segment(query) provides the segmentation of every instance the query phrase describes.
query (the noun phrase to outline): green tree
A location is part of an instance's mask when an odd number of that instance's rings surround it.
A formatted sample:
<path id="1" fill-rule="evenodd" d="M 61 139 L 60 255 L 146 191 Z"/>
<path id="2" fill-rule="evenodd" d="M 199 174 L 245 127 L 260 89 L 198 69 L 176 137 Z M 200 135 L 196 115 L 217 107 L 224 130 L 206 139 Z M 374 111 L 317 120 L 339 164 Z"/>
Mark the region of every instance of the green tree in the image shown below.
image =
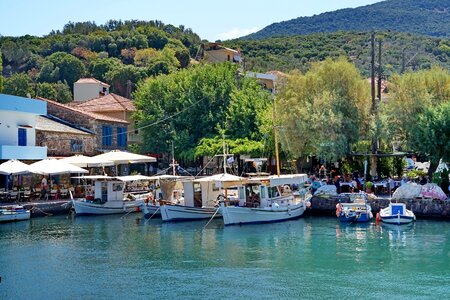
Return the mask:
<path id="1" fill-rule="evenodd" d="M 424 112 L 419 115 L 415 123 L 411 129 L 411 133 L 410 144 L 413 150 L 417 151 L 418 153 L 427 155 L 430 159 L 429 175 L 433 174 L 437 167 L 441 158 L 445 161 L 450 161 L 450 152 L 447 150 L 450 149 L 450 101 L 426 108 Z"/>
<path id="2" fill-rule="evenodd" d="M 105 58 L 101 59 L 97 59 L 93 61 L 92 62 L 89 67 L 90 72 L 91 76 L 101 81 L 106 81 L 106 74 L 113 69 L 117 67 L 123 66 L 122 62 L 118 59 L 116 58 Z"/>
<path id="3" fill-rule="evenodd" d="M 38 83 L 37 86 L 37 92 L 36 97 L 42 97 L 47 99 L 56 100 L 57 98 L 57 93 L 55 87 L 50 83 L 45 82 L 43 83 Z"/>
<path id="4" fill-rule="evenodd" d="M 334 160 L 346 156 L 351 150 L 351 146 L 358 141 L 367 128 L 368 124 L 369 96 L 369 85 L 362 78 L 355 66 L 341 58 L 335 61 L 328 59 L 323 62 L 314 64 L 309 72 L 304 75 L 297 72 L 288 76 L 286 82 L 282 84 L 275 101 L 278 118 L 277 126 L 281 126 L 280 138 L 283 149 L 297 157 L 312 155 Z"/>
<path id="5" fill-rule="evenodd" d="M 450 74 L 447 70 L 437 67 L 433 67 L 432 69 L 424 71 L 410 72 L 400 75 L 393 76 L 390 82 L 390 94 L 389 101 L 381 104 L 381 114 L 383 119 L 384 127 L 383 131 L 386 133 L 386 142 L 390 144 L 393 142 L 399 144 L 403 150 L 408 150 L 413 148 L 415 143 L 411 141 L 412 130 L 415 130 L 418 116 L 422 114 L 428 108 L 439 105 L 450 100 Z"/>
<path id="6" fill-rule="evenodd" d="M 38 77 L 38 81 L 43 82 L 49 82 L 66 81 L 69 86 L 73 88 L 73 83 L 83 76 L 86 72 L 84 65 L 81 61 L 74 56 L 63 52 L 56 52 L 46 58 L 43 66 Z"/>
<path id="7" fill-rule="evenodd" d="M 145 68 L 141 68 L 130 65 L 119 65 L 114 67 L 109 71 L 105 75 L 105 79 L 112 85 L 113 91 L 123 96 L 127 96 L 127 87 L 128 81 L 134 86 L 141 80 L 147 77 L 147 74 Z"/>
<path id="8" fill-rule="evenodd" d="M 240 139 L 258 142 L 257 135 L 252 131 L 257 129 L 255 111 L 249 108 L 258 108 L 263 106 L 264 99 L 268 99 L 266 94 L 260 94 L 261 87 L 254 83 L 246 82 L 238 85 L 236 80 L 237 66 L 227 63 L 211 65 L 199 65 L 173 73 L 149 78 L 140 84 L 133 96 L 139 110 L 135 117 L 139 124 L 144 127 L 144 150 L 158 153 L 170 151 L 170 142 L 174 140 L 176 151 L 175 155 L 180 158 L 191 160 L 196 156 L 196 148 L 203 138 L 207 149 L 214 140 L 221 148 L 221 138 L 220 129 L 224 129 L 228 139 L 233 140 Z M 246 106 L 245 113 L 240 112 L 237 108 L 241 105 Z M 237 121 L 241 118 L 246 120 L 242 122 Z M 200 149 L 197 153 L 203 153 Z M 256 102 L 250 104 L 245 102 Z"/>
<path id="9" fill-rule="evenodd" d="M 56 100 L 61 103 L 68 103 L 72 101 L 73 100 L 73 96 L 71 92 L 71 90 L 67 82 L 60 82 L 60 81 L 53 85 L 56 91 Z"/>
<path id="10" fill-rule="evenodd" d="M 12 77 L 6 78 L 3 89 L 3 93 L 13 95 L 19 96 L 26 97 L 32 94 L 32 81 L 28 75 L 24 73 L 17 73 L 10 76 Z"/>
<path id="11" fill-rule="evenodd" d="M 3 71 L 2 58 L 0 54 L 0 93 L 2 93 L 3 87 L 3 80 L 2 71 Z"/>

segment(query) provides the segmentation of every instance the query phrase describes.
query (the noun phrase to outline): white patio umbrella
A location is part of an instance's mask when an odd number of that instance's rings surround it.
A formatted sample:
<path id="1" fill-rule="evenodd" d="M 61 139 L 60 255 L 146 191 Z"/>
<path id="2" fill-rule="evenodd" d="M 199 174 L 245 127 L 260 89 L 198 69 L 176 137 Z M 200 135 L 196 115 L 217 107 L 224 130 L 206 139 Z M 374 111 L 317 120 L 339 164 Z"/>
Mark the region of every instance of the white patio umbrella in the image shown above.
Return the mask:
<path id="1" fill-rule="evenodd" d="M 114 162 L 112 161 L 99 158 L 86 156 L 82 155 L 73 155 L 75 156 L 66 157 L 59 160 L 73 165 L 76 166 L 84 168 L 89 167 L 96 167 L 113 166 Z"/>
<path id="2" fill-rule="evenodd" d="M 67 163 L 63 161 L 51 158 L 48 158 L 37 162 L 30 165 L 30 172 L 43 175 L 54 175 L 72 173 L 88 173 L 88 171 L 77 166 Z"/>
<path id="3" fill-rule="evenodd" d="M 92 158 L 97 158 L 114 162 L 115 165 L 122 164 L 127 164 L 152 162 L 156 162 L 156 158 L 148 156 L 136 154 L 134 153 L 117 150 L 112 151 L 97 155 Z"/>
<path id="4" fill-rule="evenodd" d="M 13 159 L 12 159 L 0 164 L 0 174 L 7 175 L 19 175 L 23 174 L 30 173 L 29 169 L 29 165 L 26 164 L 20 161 Z"/>
<path id="5" fill-rule="evenodd" d="M 30 173 L 29 169 L 29 165 L 26 164 L 20 161 L 13 159 L 12 159 L 0 164 L 0 174 L 7 175 L 7 177 L 6 186 L 8 191 L 9 187 L 9 179 L 8 177 L 11 175 L 20 175 Z M 14 181 L 14 177 L 13 180 Z"/>

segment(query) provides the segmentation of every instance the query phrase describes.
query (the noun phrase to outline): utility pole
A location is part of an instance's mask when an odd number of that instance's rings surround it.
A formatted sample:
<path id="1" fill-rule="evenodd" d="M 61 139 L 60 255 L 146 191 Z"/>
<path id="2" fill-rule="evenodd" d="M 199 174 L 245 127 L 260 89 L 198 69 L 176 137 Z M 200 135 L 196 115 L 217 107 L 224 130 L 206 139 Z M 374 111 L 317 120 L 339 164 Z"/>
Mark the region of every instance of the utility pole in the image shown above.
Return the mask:
<path id="1" fill-rule="evenodd" d="M 127 80 L 126 85 L 126 97 L 129 99 L 131 99 L 131 84 L 132 84 L 130 80 Z"/>
<path id="2" fill-rule="evenodd" d="M 382 102 L 381 101 L 382 85 L 382 42 L 381 37 L 378 42 L 379 42 L 379 49 L 378 58 L 378 103 Z"/>
<path id="3" fill-rule="evenodd" d="M 276 166 L 277 176 L 280 176 L 280 170 L 279 155 L 278 142 L 277 133 L 276 116 L 275 97 L 275 84 L 272 93 L 272 104 L 273 122 L 274 138 L 275 146 L 275 150 Z"/>
<path id="4" fill-rule="evenodd" d="M 376 120 L 377 110 L 377 106 L 375 94 L 375 34 L 376 33 L 372 32 L 371 37 L 371 97 L 372 99 L 371 114 L 374 120 Z M 377 176 L 377 136 L 372 137 L 371 153 L 370 176 Z"/>

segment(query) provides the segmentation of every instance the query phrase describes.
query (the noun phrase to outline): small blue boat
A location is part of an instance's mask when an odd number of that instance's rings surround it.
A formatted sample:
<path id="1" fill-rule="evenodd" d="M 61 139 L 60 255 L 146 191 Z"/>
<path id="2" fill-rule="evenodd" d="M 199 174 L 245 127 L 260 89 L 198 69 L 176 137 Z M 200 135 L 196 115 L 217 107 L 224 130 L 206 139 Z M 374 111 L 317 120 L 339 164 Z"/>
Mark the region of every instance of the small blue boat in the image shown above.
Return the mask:
<path id="1" fill-rule="evenodd" d="M 341 193 L 340 196 L 339 202 L 336 206 L 336 215 L 341 222 L 366 222 L 370 221 L 373 217 L 371 206 L 367 202 L 367 194 L 363 193 Z"/>

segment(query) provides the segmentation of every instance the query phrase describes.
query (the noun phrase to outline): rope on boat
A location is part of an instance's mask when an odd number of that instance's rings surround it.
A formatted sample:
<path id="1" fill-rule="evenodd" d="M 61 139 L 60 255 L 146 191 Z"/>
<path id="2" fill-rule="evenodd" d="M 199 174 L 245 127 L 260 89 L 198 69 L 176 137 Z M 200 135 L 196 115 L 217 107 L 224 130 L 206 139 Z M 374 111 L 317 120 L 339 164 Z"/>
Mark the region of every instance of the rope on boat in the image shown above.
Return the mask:
<path id="1" fill-rule="evenodd" d="M 205 229 L 213 219 L 216 215 L 220 209 L 220 207 L 218 208 L 217 209 L 211 218 L 204 227 L 203 229 Z"/>
<path id="2" fill-rule="evenodd" d="M 53 215 L 52 213 L 48 213 L 39 208 L 35 206 L 34 206 L 29 210 L 31 211 L 35 210 L 35 209 L 44 214 L 47 216 L 49 216 Z"/>
<path id="3" fill-rule="evenodd" d="M 135 212 L 135 211 L 131 209 L 130 211 L 121 217 L 121 219 L 123 219 L 128 215 L 133 212 Z"/>
<path id="4" fill-rule="evenodd" d="M 160 205 L 157 210 L 151 215 L 153 216 L 149 216 L 151 217 L 147 219 L 144 224 L 147 224 L 148 223 L 150 219 L 152 219 L 155 214 L 160 210 Z"/>

